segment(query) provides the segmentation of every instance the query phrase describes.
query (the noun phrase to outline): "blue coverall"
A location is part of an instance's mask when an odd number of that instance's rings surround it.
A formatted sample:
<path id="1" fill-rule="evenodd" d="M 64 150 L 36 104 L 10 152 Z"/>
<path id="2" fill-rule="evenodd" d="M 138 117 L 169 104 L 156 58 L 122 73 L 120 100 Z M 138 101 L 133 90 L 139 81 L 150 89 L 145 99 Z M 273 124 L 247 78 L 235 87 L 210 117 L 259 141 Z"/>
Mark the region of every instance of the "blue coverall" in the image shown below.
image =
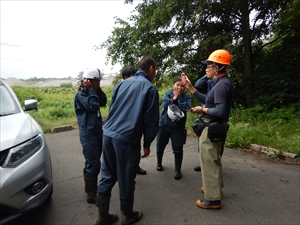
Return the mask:
<path id="1" fill-rule="evenodd" d="M 107 102 L 107 98 L 105 94 L 100 87 L 98 90 L 89 90 L 85 87 L 82 89 L 77 91 L 74 98 L 74 106 L 79 128 L 80 141 L 82 145 L 83 150 L 83 154 L 85 158 L 85 165 L 84 169 L 85 177 L 97 177 L 100 171 L 100 159 L 102 151 L 102 117 L 100 111 L 100 106 L 105 106 Z"/>
<path id="2" fill-rule="evenodd" d="M 111 190 L 118 180 L 120 198 L 125 200 L 132 199 L 134 195 L 136 171 L 140 162 L 141 138 L 143 134 L 144 140 L 144 147 L 149 148 L 157 133 L 159 117 L 159 100 L 157 90 L 153 84 L 147 79 L 147 75 L 143 71 L 139 70 L 134 76 L 123 81 L 116 85 L 114 90 L 110 107 L 110 111 L 105 124 L 103 132 L 103 158 L 101 168 L 101 179 L 98 186 L 98 192 L 105 193 L 111 193 Z"/>
<path id="3" fill-rule="evenodd" d="M 190 95 L 186 92 L 184 92 L 180 95 L 176 101 L 173 100 L 174 94 L 174 90 L 172 89 L 166 92 L 163 99 L 161 117 L 160 115 L 159 130 L 157 136 L 157 153 L 163 153 L 166 146 L 168 144 L 169 138 L 171 138 L 172 148 L 174 154 L 179 153 L 183 153 L 183 146 L 186 140 L 186 131 L 185 127 L 186 119 L 186 110 L 191 108 L 191 99 Z M 183 118 L 178 121 L 173 121 L 168 117 L 167 112 L 169 104 L 176 104 L 179 108 L 185 115 Z"/>

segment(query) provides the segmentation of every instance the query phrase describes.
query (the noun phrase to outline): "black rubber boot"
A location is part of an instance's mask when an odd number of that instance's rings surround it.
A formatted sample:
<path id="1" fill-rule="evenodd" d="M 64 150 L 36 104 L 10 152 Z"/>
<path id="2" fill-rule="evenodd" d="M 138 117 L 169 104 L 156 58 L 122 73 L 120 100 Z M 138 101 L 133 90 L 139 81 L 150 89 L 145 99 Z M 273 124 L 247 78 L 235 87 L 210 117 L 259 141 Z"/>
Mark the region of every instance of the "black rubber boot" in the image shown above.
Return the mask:
<path id="1" fill-rule="evenodd" d="M 109 225 L 116 221 L 118 217 L 116 214 L 109 214 L 109 210 L 110 198 L 111 194 L 109 193 L 104 193 L 98 192 L 96 200 L 96 214 L 95 225 Z"/>
<path id="2" fill-rule="evenodd" d="M 175 163 L 175 170 L 174 179 L 178 180 L 182 178 L 181 167 L 182 162 L 183 158 L 183 154 L 181 153 L 176 153 L 175 155 L 174 153 Z"/>
<path id="3" fill-rule="evenodd" d="M 122 219 L 121 224 L 124 225 L 131 225 L 138 221 L 142 218 L 143 214 L 142 211 L 133 211 L 133 204 L 134 200 L 133 198 L 128 200 L 120 199 L 121 209 L 122 215 Z"/>
<path id="4" fill-rule="evenodd" d="M 199 172 L 201 171 L 201 169 L 200 165 L 195 167 L 194 166 L 194 171 Z"/>
<path id="5" fill-rule="evenodd" d="M 97 187 L 97 177 L 84 177 L 85 185 L 85 190 L 87 194 L 87 202 L 91 204 L 95 204 L 96 203 Z"/>
<path id="6" fill-rule="evenodd" d="M 138 165 L 137 174 L 144 175 L 146 175 L 148 173 L 144 170 L 139 166 Z"/>
<path id="7" fill-rule="evenodd" d="M 157 165 L 156 169 L 159 171 L 162 171 L 163 169 L 162 163 L 163 153 L 159 153 L 157 152 L 156 156 L 157 154 Z"/>

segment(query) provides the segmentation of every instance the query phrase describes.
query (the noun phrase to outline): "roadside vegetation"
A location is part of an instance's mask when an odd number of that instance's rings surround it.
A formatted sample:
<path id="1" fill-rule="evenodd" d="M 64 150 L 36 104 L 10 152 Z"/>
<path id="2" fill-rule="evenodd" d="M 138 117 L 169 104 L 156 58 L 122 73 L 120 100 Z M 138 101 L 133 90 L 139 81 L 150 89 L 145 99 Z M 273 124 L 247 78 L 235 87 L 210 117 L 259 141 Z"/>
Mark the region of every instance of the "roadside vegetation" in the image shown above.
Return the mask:
<path id="1" fill-rule="evenodd" d="M 281 151 L 286 151 L 300 155 L 300 119 L 299 115 L 300 109 L 300 103 L 295 103 L 285 107 L 268 109 L 262 105 L 258 105 L 247 109 L 240 105 L 234 105 L 232 109 L 230 120 L 230 127 L 226 141 L 226 146 L 241 149 L 248 149 L 251 144 L 258 144 L 277 149 Z M 72 125 L 76 130 L 77 126 L 77 122 L 74 110 L 73 98 L 77 90 L 73 88 L 61 87 L 48 87 L 38 88 L 16 87 L 12 87 L 17 95 L 22 105 L 26 99 L 34 99 L 38 100 L 38 111 L 29 111 L 28 113 L 32 115 L 41 126 L 45 133 L 51 132 L 51 128 L 66 125 Z M 101 87 L 107 96 L 108 102 L 107 106 L 101 108 L 101 115 L 105 121 L 109 111 L 109 107 L 113 90 L 113 85 Z M 188 113 L 186 127 L 190 136 L 196 137 L 191 127 L 198 115 Z M 162 100 L 165 92 L 173 86 L 170 82 L 159 89 L 160 100 Z M 196 99 L 192 99 L 194 107 L 199 104 Z"/>
<path id="2" fill-rule="evenodd" d="M 217 49 L 227 49 L 231 55 L 231 64 L 227 70 L 235 87 L 234 101 L 230 118 L 230 127 L 226 141 L 226 146 L 241 149 L 248 149 L 252 143 L 300 155 L 300 88 L 300 79 L 298 66 L 300 59 L 300 19 L 300 0 L 268 0 L 264 1 L 244 0 L 225 1 L 161 0 L 156 1 L 143 1 L 137 5 L 134 11 L 127 20 L 116 17 L 115 26 L 111 34 L 105 41 L 94 46 L 95 50 L 106 49 L 106 63 L 113 65 L 118 64 L 125 66 L 135 66 L 142 56 L 151 56 L 157 63 L 157 75 L 154 82 L 159 91 L 161 100 L 165 91 L 173 86 L 171 81 L 173 77 L 184 72 L 193 83 L 200 77 L 205 74 L 205 67 L 200 63 L 212 52 Z M 33 98 L 39 100 L 39 112 L 29 112 L 41 125 L 45 132 L 50 132 L 52 127 L 70 124 L 76 128 L 77 124 L 73 106 L 73 98 L 76 90 L 70 88 L 70 84 L 66 83 L 58 87 L 38 88 L 34 89 L 14 88 L 22 102 L 26 99 Z M 107 118 L 113 85 L 121 78 L 117 76 L 112 85 L 103 87 L 108 99 L 108 103 L 106 107 L 101 108 L 103 119 Z M 198 115 L 188 113 L 187 128 L 189 135 L 195 136 L 190 126 Z M 200 104 L 193 98 L 193 107 Z M 125 0 L 126 5 L 136 0 Z M 31 81 L 42 79 L 34 77 Z"/>

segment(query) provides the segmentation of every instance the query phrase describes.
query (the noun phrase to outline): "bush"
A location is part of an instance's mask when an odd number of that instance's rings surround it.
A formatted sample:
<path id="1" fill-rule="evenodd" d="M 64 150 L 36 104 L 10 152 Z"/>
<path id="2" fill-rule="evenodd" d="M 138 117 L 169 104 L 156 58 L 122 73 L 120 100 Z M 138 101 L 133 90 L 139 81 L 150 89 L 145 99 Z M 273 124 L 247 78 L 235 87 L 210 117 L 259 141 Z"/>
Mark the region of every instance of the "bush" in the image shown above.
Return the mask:
<path id="1" fill-rule="evenodd" d="M 293 104 L 287 107 L 275 108 L 268 110 L 264 106 L 258 105 L 249 109 L 245 109 L 242 107 L 236 107 L 232 109 L 230 120 L 231 124 L 226 141 L 226 147 L 248 148 L 252 144 L 259 144 L 275 148 L 281 151 L 286 151 L 300 155 L 300 129 L 299 104 Z"/>

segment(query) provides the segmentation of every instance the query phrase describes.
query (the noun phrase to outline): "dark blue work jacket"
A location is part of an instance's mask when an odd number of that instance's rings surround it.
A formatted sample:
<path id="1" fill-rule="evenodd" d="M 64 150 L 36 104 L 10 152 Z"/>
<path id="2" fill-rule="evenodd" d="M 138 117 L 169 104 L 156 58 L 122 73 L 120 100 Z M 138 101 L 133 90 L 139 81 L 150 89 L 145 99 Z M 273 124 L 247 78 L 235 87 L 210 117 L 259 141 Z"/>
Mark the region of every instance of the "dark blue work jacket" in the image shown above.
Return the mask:
<path id="1" fill-rule="evenodd" d="M 80 135 L 88 135 L 92 134 L 95 136 L 102 134 L 102 117 L 100 111 L 100 106 L 105 106 L 107 102 L 107 98 L 105 93 L 100 88 L 97 90 L 89 90 L 86 88 L 81 89 L 83 90 L 78 90 L 74 98 L 74 106 L 79 128 Z"/>
<path id="2" fill-rule="evenodd" d="M 123 141 L 139 145 L 142 135 L 144 136 L 144 142 L 143 147 L 149 148 L 151 143 L 156 136 L 158 130 L 159 114 L 159 105 L 158 92 L 155 86 L 147 79 L 147 74 L 140 70 L 135 75 L 119 83 L 115 86 L 110 107 L 110 111 L 105 124 L 103 134 L 104 135 Z"/>
<path id="3" fill-rule="evenodd" d="M 164 128 L 165 129 L 170 131 L 175 130 L 181 130 L 185 129 L 186 117 L 186 110 L 191 108 L 192 104 L 191 103 L 191 99 L 190 95 L 186 92 L 184 92 L 180 95 L 179 95 L 177 100 L 175 101 L 173 100 L 174 94 L 174 89 L 169 89 L 165 94 L 162 103 L 162 111 L 161 113 L 159 126 Z M 179 108 L 185 115 L 183 118 L 178 121 L 173 121 L 169 118 L 167 113 L 168 107 L 171 104 L 176 104 Z"/>

